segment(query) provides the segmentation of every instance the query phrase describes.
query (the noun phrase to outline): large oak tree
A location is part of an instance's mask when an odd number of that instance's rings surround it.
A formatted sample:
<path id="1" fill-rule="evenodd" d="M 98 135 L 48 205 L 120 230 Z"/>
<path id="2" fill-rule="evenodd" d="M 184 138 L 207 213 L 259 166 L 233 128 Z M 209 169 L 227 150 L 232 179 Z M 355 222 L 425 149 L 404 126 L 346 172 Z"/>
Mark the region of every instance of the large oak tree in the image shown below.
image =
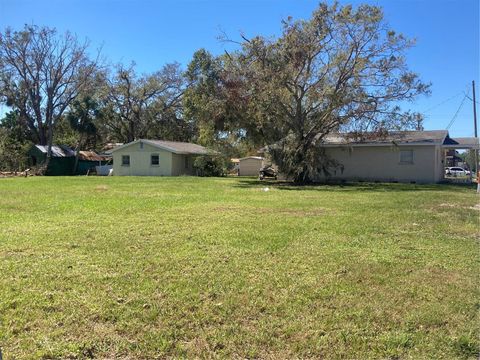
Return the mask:
<path id="1" fill-rule="evenodd" d="M 393 129 L 405 129 L 419 126 L 421 119 L 420 115 L 402 111 L 398 105 L 412 100 L 421 94 L 428 93 L 429 86 L 420 81 L 418 75 L 408 70 L 405 55 L 414 42 L 390 29 L 384 21 L 382 10 L 377 6 L 363 5 L 356 7 L 322 3 L 309 20 L 284 20 L 281 36 L 275 39 L 259 36 L 252 38 L 242 37 L 239 50 L 229 55 L 228 69 L 236 99 L 233 103 L 242 108 L 245 115 L 238 123 L 256 136 L 260 135 L 270 154 L 281 171 L 300 182 L 312 181 L 322 172 L 327 172 L 334 163 L 324 154 L 321 144 L 326 135 L 334 131 L 349 131 L 359 135 L 367 133 L 380 134 Z"/>
<path id="2" fill-rule="evenodd" d="M 115 141 L 128 142 L 141 138 L 158 138 L 174 140 L 183 140 L 191 136 L 190 131 L 182 116 L 182 96 L 185 89 L 185 80 L 178 63 L 167 64 L 160 70 L 151 74 L 138 75 L 133 64 L 127 68 L 120 64 L 109 78 L 103 102 L 103 117 L 106 130 Z"/>
<path id="3" fill-rule="evenodd" d="M 28 128 L 33 142 L 48 146 L 47 163 L 50 159 L 54 125 L 61 117 L 79 94 L 86 91 L 97 70 L 97 60 L 91 60 L 88 54 L 88 41 L 80 42 L 76 36 L 70 33 L 58 34 L 56 30 L 51 28 L 26 25 L 23 30 L 17 31 L 7 28 L 0 36 L 0 100 L 17 111 L 19 120 Z"/>

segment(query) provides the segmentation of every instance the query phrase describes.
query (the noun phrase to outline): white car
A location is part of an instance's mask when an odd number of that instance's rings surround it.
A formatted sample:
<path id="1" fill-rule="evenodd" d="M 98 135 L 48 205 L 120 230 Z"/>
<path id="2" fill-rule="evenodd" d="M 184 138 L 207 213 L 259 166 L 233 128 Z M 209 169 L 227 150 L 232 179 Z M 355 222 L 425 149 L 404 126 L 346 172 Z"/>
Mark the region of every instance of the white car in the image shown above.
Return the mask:
<path id="1" fill-rule="evenodd" d="M 445 169 L 445 175 L 456 176 L 470 176 L 471 172 L 468 170 L 464 169 L 460 167 L 448 167 L 446 168 Z"/>

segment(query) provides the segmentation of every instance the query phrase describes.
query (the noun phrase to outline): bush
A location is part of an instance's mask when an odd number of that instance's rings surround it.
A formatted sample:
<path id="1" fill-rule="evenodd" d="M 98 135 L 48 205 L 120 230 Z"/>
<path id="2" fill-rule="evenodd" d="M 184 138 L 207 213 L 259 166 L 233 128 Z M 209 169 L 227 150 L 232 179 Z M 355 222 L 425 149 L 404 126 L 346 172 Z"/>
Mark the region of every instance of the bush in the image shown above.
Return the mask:
<path id="1" fill-rule="evenodd" d="M 199 176 L 211 177 L 226 176 L 227 165 L 227 161 L 222 156 L 218 156 L 202 155 L 204 156 L 199 156 L 195 159 L 194 163 L 194 167 L 195 167 Z"/>
<path id="2" fill-rule="evenodd" d="M 22 143 L 13 138 L 8 130 L 0 127 L 0 171 L 20 171 L 24 170 L 27 166 L 28 158 L 27 154 L 28 150 L 31 146 L 31 144 L 27 142 Z"/>

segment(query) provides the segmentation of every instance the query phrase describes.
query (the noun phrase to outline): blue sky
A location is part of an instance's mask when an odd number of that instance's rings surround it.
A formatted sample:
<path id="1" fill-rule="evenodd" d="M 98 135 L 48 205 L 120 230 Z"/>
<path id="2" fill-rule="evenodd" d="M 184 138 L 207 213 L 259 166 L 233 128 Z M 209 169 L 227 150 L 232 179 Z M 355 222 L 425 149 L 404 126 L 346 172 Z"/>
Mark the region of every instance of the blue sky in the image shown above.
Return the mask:
<path id="1" fill-rule="evenodd" d="M 168 62 L 177 61 L 184 65 L 188 63 L 194 51 L 203 47 L 216 54 L 223 52 L 226 45 L 216 40 L 222 31 L 236 39 L 241 31 L 248 36 L 258 35 L 279 35 L 281 19 L 291 16 L 295 18 L 308 18 L 317 5 L 319 1 L 301 0 L 136 0 L 0 0 L 0 30 L 8 26 L 18 30 L 26 23 L 56 27 L 61 31 L 70 30 L 82 38 L 88 38 L 94 47 L 103 46 L 102 53 L 112 63 L 136 61 L 139 71 L 146 72 L 155 71 Z M 479 0 L 353 0 L 348 2 L 355 4 L 365 2 L 382 6 L 388 22 L 393 29 L 417 40 L 417 46 L 409 52 L 408 59 L 411 69 L 419 73 L 424 81 L 432 83 L 432 95 L 408 105 L 415 111 L 425 112 L 426 120 L 424 124 L 427 129 L 445 129 L 456 113 L 464 96 L 464 92 L 471 91 L 471 81 L 475 80 L 477 87 L 477 102 L 480 97 L 479 18 Z M 473 119 L 472 102 L 466 99 L 449 131 L 452 136 L 473 136 Z"/>

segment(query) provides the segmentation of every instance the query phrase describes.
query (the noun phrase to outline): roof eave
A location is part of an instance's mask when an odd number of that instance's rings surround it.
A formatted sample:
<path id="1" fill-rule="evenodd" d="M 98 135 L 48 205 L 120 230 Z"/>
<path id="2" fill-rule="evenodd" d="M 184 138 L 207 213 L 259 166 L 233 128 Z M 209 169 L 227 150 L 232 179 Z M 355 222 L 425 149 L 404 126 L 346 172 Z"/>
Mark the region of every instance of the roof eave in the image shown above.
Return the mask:
<path id="1" fill-rule="evenodd" d="M 175 149 L 164 145 L 160 145 L 156 143 L 149 140 L 143 139 L 138 140 L 143 142 L 152 146 L 158 148 L 162 150 L 166 150 L 173 153 L 178 154 L 183 154 L 183 152 L 175 150 Z"/>
<path id="2" fill-rule="evenodd" d="M 142 140 L 135 140 L 135 141 L 124 144 L 114 148 L 107 151 L 105 152 L 110 154 L 114 152 L 125 148 L 135 144 L 141 141 Z"/>
<path id="3" fill-rule="evenodd" d="M 443 144 L 439 142 L 423 143 L 413 143 L 415 142 L 407 143 L 400 143 L 391 142 L 387 143 L 347 143 L 325 144 L 320 144 L 321 147 L 379 147 L 402 146 L 438 146 Z"/>
<path id="4" fill-rule="evenodd" d="M 147 140 L 143 139 L 139 139 L 132 142 L 119 146 L 108 151 L 107 153 L 112 153 L 114 152 L 128 147 L 141 142 L 145 143 L 159 149 L 166 150 L 173 153 L 181 153 L 174 149 L 164 146 L 162 146 L 154 142 Z"/>
<path id="5" fill-rule="evenodd" d="M 175 154 L 182 155 L 203 155 L 216 154 L 213 152 L 191 152 L 179 151 L 173 148 L 163 145 L 161 145 L 155 142 L 145 139 L 140 139 L 120 146 L 110 150 L 105 153 L 110 153 L 110 154 L 114 152 L 135 144 L 141 142 L 142 142 L 159 149 L 168 151 Z"/>

